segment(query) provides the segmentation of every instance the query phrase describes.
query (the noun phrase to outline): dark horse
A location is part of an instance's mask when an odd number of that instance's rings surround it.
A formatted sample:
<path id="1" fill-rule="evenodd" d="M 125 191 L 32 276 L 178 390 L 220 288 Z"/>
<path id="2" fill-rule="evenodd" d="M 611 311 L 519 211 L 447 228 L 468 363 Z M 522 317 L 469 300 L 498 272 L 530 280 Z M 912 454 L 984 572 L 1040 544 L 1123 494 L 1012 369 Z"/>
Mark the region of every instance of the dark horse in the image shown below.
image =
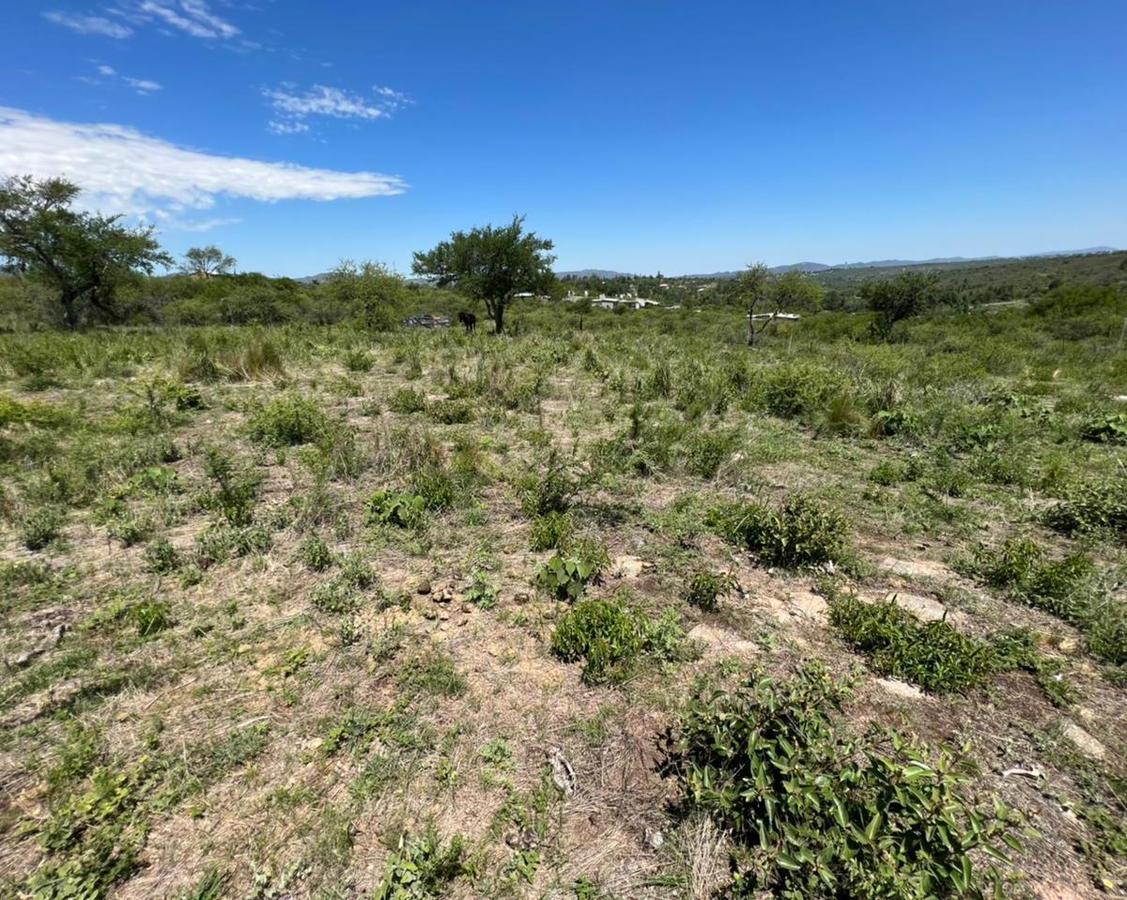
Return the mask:
<path id="1" fill-rule="evenodd" d="M 463 311 L 458 313 L 457 318 L 460 324 L 464 326 L 466 333 L 474 333 L 476 328 L 476 315 L 470 312 Z"/>

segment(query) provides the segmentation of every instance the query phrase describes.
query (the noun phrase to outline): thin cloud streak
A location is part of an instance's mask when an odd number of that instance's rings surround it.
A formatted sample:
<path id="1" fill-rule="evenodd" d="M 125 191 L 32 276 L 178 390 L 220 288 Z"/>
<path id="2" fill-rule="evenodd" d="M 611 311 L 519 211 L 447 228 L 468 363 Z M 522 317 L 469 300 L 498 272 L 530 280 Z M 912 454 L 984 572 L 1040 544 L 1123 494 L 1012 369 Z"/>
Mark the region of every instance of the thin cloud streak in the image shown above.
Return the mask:
<path id="1" fill-rule="evenodd" d="M 83 124 L 58 121 L 12 108 L 0 107 L 0 176 L 26 174 L 42 178 L 64 176 L 83 187 L 82 205 L 110 213 L 167 218 L 189 209 L 210 209 L 221 198 L 241 198 L 264 202 L 296 199 L 323 201 L 397 195 L 408 188 L 399 177 L 369 172 L 346 172 L 212 154 L 172 144 L 129 127 L 111 124 Z"/>

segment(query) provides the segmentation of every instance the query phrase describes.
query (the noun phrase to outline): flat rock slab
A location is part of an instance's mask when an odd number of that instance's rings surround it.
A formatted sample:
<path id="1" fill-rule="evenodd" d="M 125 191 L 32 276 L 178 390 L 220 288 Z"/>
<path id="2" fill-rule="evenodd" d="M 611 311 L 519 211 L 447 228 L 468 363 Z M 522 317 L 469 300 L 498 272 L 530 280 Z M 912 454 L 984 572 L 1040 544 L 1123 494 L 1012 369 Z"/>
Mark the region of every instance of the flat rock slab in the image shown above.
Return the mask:
<path id="1" fill-rule="evenodd" d="M 1104 759 L 1107 754 L 1106 748 L 1094 737 L 1078 725 L 1071 721 L 1066 721 L 1062 727 L 1062 734 L 1083 753 L 1093 759 Z"/>
<path id="2" fill-rule="evenodd" d="M 893 600 L 900 607 L 911 613 L 924 622 L 943 619 L 949 612 L 945 606 L 937 600 L 929 596 L 899 591 L 863 596 L 867 601 L 875 603 L 887 603 Z"/>
<path id="3" fill-rule="evenodd" d="M 615 557 L 613 564 L 612 571 L 618 576 L 624 578 L 631 579 L 639 577 L 644 570 L 649 567 L 650 564 L 636 556 L 626 555 Z"/>
<path id="4" fill-rule="evenodd" d="M 923 578 L 938 580 L 948 580 L 952 575 L 952 571 L 946 564 L 936 561 L 922 559 L 916 560 L 903 560 L 890 557 L 885 557 L 879 561 L 878 566 L 882 569 L 898 576 L 912 579 Z"/>
<path id="5" fill-rule="evenodd" d="M 927 697 L 921 689 L 909 683 L 897 679 L 889 678 L 880 678 L 876 681 L 880 687 L 889 693 L 901 698 L 910 699 L 924 699 Z"/>
<path id="6" fill-rule="evenodd" d="M 697 625 L 688 632 L 688 637 L 703 644 L 709 652 L 736 655 L 748 655 L 759 652 L 759 646 L 754 642 L 743 639 L 736 632 L 702 623 Z"/>

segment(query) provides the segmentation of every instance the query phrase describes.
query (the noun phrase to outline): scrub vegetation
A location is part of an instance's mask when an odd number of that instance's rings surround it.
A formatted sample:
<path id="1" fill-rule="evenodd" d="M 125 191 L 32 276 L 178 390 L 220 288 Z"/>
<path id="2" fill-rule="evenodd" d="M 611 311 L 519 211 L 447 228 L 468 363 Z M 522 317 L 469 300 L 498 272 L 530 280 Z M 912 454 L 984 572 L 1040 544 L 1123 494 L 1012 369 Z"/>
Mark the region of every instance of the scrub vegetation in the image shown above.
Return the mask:
<path id="1" fill-rule="evenodd" d="M 403 327 L 406 317 L 476 308 L 448 289 L 407 283 L 375 266 L 347 266 L 316 284 L 231 274 L 220 272 L 138 280 L 120 289 L 117 324 L 102 324 L 102 306 L 61 310 L 24 274 L 0 277 L 0 471 L 0 897 L 832 897 L 1121 896 L 1127 888 L 1127 612 L 1127 487 L 1120 430 L 1127 392 L 1124 274 L 1113 257 L 1100 258 L 1101 285 L 1058 275 L 1085 264 L 1039 259 L 1050 278 L 1016 278 L 1004 303 L 943 299 L 952 272 L 883 290 L 846 282 L 801 294 L 821 304 L 746 341 L 746 301 L 717 292 L 696 304 L 618 313 L 506 295 L 504 334 Z M 967 292 L 998 288 L 993 267 L 966 267 Z M 908 315 L 883 312 L 917 289 Z"/>

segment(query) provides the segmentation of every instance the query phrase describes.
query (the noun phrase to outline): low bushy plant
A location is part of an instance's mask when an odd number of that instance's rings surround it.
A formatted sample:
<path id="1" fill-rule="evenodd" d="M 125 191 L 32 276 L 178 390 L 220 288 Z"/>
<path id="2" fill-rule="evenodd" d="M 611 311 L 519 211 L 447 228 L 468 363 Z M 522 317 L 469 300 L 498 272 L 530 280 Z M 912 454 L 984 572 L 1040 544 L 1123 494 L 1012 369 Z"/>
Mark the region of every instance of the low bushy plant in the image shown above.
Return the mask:
<path id="1" fill-rule="evenodd" d="M 733 837 L 731 896 L 752 898 L 767 895 L 798 900 L 923 900 L 927 898 L 982 898 L 987 885 L 1000 892 L 998 872 L 979 869 L 978 857 L 1005 860 L 1002 844 L 1019 847 L 1010 830 L 1009 811 L 998 801 L 989 813 L 970 801 L 958 759 L 947 751 L 934 752 L 892 731 L 858 736 L 848 732 L 836 718 L 849 692 L 816 666 L 809 666 L 785 682 L 756 675 L 735 691 L 719 690 L 696 699 L 682 717 L 676 767 L 688 806 L 711 815 Z"/>
<path id="2" fill-rule="evenodd" d="M 895 595 L 888 602 L 870 603 L 851 595 L 830 597 L 830 620 L 850 646 L 867 657 L 872 668 L 880 674 L 911 682 L 932 693 L 966 692 L 980 686 L 994 674 L 1020 668 L 1037 673 L 1041 664 L 1032 636 L 1025 632 L 1012 632 L 984 640 L 963 635 L 944 620 L 935 620 L 922 623 L 912 614 L 895 603 Z"/>
<path id="3" fill-rule="evenodd" d="M 654 660 L 674 659 L 685 636 L 672 610 L 656 620 L 631 607 L 625 595 L 619 594 L 607 599 L 587 599 L 577 602 L 557 624 L 551 639 L 552 652 L 564 662 L 584 661 L 583 680 L 592 684 L 621 681 L 633 674 L 644 656 Z"/>
<path id="4" fill-rule="evenodd" d="M 688 583 L 685 593 L 685 601 L 691 605 L 708 612 L 713 612 L 719 608 L 719 599 L 735 590 L 737 584 L 735 579 L 730 573 L 716 573 L 706 570 L 694 573 Z"/>
<path id="5" fill-rule="evenodd" d="M 406 833 L 400 838 L 397 850 L 389 858 L 382 881 L 374 893 L 374 900 L 428 900 L 447 895 L 452 883 L 469 871 L 465 858 L 465 846 L 461 835 L 455 835 L 446 845 L 431 824 L 421 836 L 409 837 Z"/>
<path id="6" fill-rule="evenodd" d="M 530 550 L 535 551 L 542 551 L 559 548 L 567 544 L 572 538 L 574 534 L 574 523 L 569 513 L 550 512 L 533 519 L 531 527 Z"/>
<path id="7" fill-rule="evenodd" d="M 427 400 L 425 395 L 415 389 L 406 387 L 398 390 L 388 398 L 387 405 L 390 410 L 397 413 L 406 414 L 421 412 L 427 408 Z"/>
<path id="8" fill-rule="evenodd" d="M 731 504 L 714 508 L 707 514 L 707 523 L 724 538 L 753 552 L 765 564 L 789 568 L 843 561 L 847 548 L 848 524 L 840 512 L 805 494 L 792 494 L 777 508 L 759 504 Z"/>
<path id="9" fill-rule="evenodd" d="M 1120 445 L 1127 444 L 1127 414 L 1123 413 L 1097 415 L 1089 419 L 1081 426 L 1080 435 L 1084 440 L 1095 442 Z"/>
<path id="10" fill-rule="evenodd" d="M 589 539 L 578 539 L 571 542 L 540 567 L 534 579 L 537 585 L 559 600 L 574 601 L 583 594 L 588 584 L 598 579 L 610 562 L 604 545 Z"/>
<path id="11" fill-rule="evenodd" d="M 311 535 L 302 542 L 299 548 L 298 555 L 301 562 L 313 571 L 323 571 L 331 566 L 334 561 L 333 554 L 324 539 L 317 535 Z"/>
<path id="12" fill-rule="evenodd" d="M 1076 483 L 1067 488 L 1063 500 L 1047 510 L 1044 517 L 1046 524 L 1056 530 L 1069 535 L 1089 533 L 1101 533 L 1114 536 L 1121 540 L 1127 539 L 1127 476 L 1121 473 L 1116 476 Z"/>
<path id="13" fill-rule="evenodd" d="M 291 393 L 273 399 L 253 415 L 250 424 L 251 440 L 269 447 L 283 447 L 316 442 L 318 438 L 329 426 L 328 418 L 317 402 Z"/>
<path id="14" fill-rule="evenodd" d="M 406 529 L 418 527 L 425 519 L 426 501 L 421 497 L 412 493 L 397 491 L 382 490 L 375 493 L 368 502 L 368 524 L 390 525 Z"/>
<path id="15" fill-rule="evenodd" d="M 20 539 L 26 548 L 33 551 L 41 550 L 47 547 L 59 534 L 65 522 L 65 516 L 59 508 L 51 506 L 42 506 L 25 515 L 19 524 Z"/>

